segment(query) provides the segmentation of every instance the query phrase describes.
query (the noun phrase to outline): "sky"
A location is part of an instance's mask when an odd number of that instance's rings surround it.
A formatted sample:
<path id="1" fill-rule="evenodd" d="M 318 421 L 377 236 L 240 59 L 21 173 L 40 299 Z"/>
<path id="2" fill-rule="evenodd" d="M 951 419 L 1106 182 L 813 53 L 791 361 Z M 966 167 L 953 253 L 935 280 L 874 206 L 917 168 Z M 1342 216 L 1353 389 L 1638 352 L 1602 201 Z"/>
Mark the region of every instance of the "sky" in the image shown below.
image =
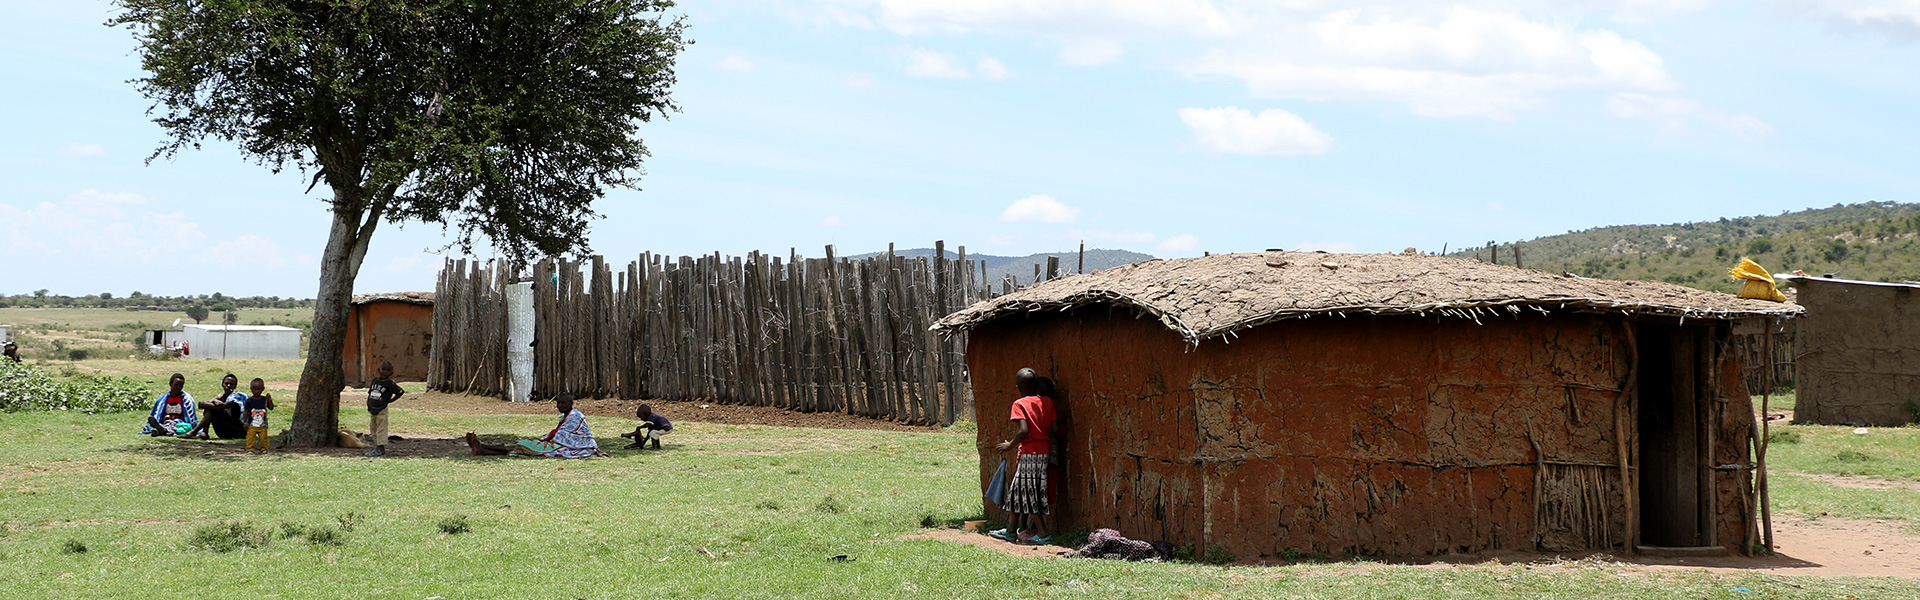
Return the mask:
<path id="1" fill-rule="evenodd" d="M 608 190 L 588 241 L 618 265 L 645 251 L 682 255 L 760 251 L 821 256 L 830 244 L 843 255 L 944 242 L 976 254 L 1021 255 L 1088 247 L 1129 249 L 1167 258 L 1279 248 L 1350 252 L 1435 251 L 1618 224 L 1687 222 L 1877 200 L 1912 202 L 1920 195 L 1920 2 L 1913 0 L 1586 1 L 1056 0 L 690 0 L 677 7 L 695 43 L 679 58 L 674 95 L 683 111 L 640 128 L 651 153 L 639 190 Z M 148 162 L 164 138 L 131 80 L 142 76 L 131 32 L 101 25 L 115 12 L 111 2 L 0 0 L 0 292 L 211 294 L 312 298 L 328 224 L 324 185 L 307 194 L 308 177 L 293 169 L 276 175 L 221 141 Z M 355 286 L 358 293 L 430 289 L 448 250 L 440 227 L 417 223 L 378 231 Z"/>

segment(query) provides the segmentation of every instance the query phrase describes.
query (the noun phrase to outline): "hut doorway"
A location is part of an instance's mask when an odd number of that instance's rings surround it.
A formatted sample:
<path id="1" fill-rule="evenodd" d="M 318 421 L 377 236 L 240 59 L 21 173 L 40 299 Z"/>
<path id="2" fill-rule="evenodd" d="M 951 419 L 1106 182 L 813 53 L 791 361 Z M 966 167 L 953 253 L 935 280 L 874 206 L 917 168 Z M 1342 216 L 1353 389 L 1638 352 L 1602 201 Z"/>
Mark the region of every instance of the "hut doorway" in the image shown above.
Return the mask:
<path id="1" fill-rule="evenodd" d="M 1676 327 L 1667 323 L 1639 323 L 1636 332 L 1639 360 L 1638 396 L 1639 538 L 1646 547 L 1695 548 L 1713 545 L 1708 531 L 1712 523 L 1708 500 L 1711 496 L 1707 454 L 1708 422 L 1704 397 L 1708 392 L 1709 337 L 1698 327 Z"/>

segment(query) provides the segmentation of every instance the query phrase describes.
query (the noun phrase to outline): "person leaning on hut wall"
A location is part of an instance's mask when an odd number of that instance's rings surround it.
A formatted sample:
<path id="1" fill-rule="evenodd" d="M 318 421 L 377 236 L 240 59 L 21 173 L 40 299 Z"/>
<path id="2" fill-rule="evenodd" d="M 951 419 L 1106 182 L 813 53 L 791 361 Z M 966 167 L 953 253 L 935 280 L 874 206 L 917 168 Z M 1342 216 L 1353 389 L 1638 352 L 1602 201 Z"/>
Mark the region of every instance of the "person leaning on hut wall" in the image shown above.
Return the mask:
<path id="1" fill-rule="evenodd" d="M 1017 447 L 1016 469 L 1003 506 L 1012 516 L 1009 528 L 990 532 L 993 537 L 1024 544 L 1043 545 L 1051 542 L 1051 502 L 1054 478 L 1050 473 L 1055 441 L 1059 440 L 1052 380 L 1037 375 L 1032 368 L 1022 368 L 1015 373 L 1016 385 L 1023 397 L 1013 403 L 1009 420 L 1019 429 L 1012 438 L 994 446 L 1001 452 Z"/>

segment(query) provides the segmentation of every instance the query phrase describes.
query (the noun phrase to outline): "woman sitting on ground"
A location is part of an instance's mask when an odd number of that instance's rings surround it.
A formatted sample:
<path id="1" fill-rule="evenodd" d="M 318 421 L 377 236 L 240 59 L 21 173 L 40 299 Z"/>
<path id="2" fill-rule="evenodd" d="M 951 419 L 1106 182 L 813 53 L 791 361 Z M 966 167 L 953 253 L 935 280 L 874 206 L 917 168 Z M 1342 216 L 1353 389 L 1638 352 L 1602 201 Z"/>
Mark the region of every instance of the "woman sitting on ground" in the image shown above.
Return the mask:
<path id="1" fill-rule="evenodd" d="M 194 398 L 183 390 L 185 379 L 182 374 L 174 373 L 169 380 L 170 390 L 159 395 L 155 400 L 145 427 L 140 433 L 153 436 L 176 435 L 183 432 L 177 427 L 184 422 L 189 430 L 198 424 L 198 417 Z"/>
<path id="2" fill-rule="evenodd" d="M 586 422 L 584 414 L 574 409 L 574 396 L 562 394 L 554 399 L 556 408 L 563 416 L 558 426 L 548 434 L 538 440 L 521 440 L 506 446 L 490 445 L 480 442 L 476 434 L 469 431 L 466 435 L 466 440 L 474 455 L 502 455 L 571 458 L 583 458 L 591 456 L 604 456 Z"/>

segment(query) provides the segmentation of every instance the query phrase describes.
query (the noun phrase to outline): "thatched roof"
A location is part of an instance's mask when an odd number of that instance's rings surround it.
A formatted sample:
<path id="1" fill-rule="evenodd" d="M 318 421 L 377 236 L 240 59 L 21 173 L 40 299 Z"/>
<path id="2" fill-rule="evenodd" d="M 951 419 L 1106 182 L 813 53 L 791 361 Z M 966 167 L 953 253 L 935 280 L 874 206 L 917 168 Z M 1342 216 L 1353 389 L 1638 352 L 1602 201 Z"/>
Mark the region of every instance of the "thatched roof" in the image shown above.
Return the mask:
<path id="1" fill-rule="evenodd" d="M 945 333 L 964 330 L 1012 314 L 1104 304 L 1135 307 L 1156 317 L 1190 343 L 1275 321 L 1324 315 L 1379 314 L 1441 315 L 1468 318 L 1523 312 L 1606 312 L 1716 319 L 1798 315 L 1804 310 L 1795 304 L 1747 299 L 1660 282 L 1604 280 L 1548 273 L 1470 260 L 1413 254 L 1333 254 L 1317 252 L 1272 252 L 1217 255 L 1199 258 L 1149 261 L 1055 280 L 975 304 L 943 318 L 932 329 Z"/>
<path id="2" fill-rule="evenodd" d="M 356 305 L 385 301 L 392 301 L 431 306 L 435 300 L 435 292 L 410 292 L 400 292 L 377 294 L 368 294 L 356 295 L 352 297 L 351 304 Z"/>

